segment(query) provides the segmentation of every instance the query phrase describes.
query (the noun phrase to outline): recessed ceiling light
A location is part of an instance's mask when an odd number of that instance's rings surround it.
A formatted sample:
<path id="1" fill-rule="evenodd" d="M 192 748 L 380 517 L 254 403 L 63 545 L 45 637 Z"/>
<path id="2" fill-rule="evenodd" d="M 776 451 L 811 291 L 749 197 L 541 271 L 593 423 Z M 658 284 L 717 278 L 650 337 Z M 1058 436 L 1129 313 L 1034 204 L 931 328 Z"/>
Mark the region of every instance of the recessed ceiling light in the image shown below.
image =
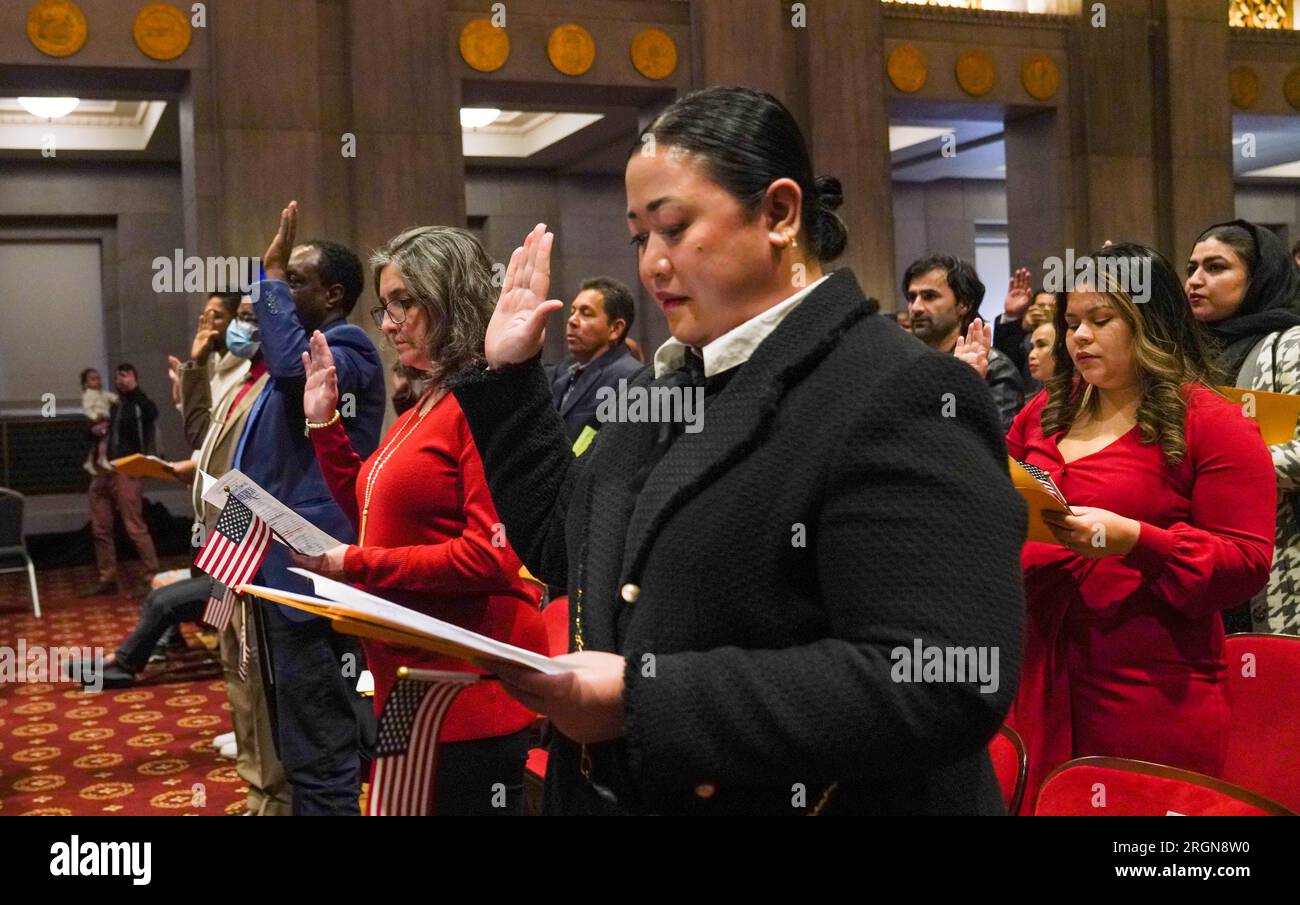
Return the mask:
<path id="1" fill-rule="evenodd" d="M 890 125 L 889 130 L 889 139 L 890 151 L 894 152 L 933 140 L 949 134 L 955 134 L 952 128 L 940 127 L 896 126 Z"/>
<path id="2" fill-rule="evenodd" d="M 49 120 L 58 119 L 67 115 L 77 108 L 80 102 L 79 98 L 71 97 L 18 97 L 18 102 L 28 113 L 39 118 Z"/>
<path id="3" fill-rule="evenodd" d="M 493 108 L 460 108 L 460 121 L 463 128 L 476 129 L 485 127 L 497 120 L 501 113 L 501 109 Z"/>

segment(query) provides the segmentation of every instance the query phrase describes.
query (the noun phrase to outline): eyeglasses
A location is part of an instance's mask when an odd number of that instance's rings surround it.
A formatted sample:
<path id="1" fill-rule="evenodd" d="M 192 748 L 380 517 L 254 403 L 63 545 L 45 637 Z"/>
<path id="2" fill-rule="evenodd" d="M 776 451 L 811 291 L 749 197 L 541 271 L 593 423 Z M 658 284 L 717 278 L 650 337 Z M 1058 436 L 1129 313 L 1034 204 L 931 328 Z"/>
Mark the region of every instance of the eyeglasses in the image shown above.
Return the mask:
<path id="1" fill-rule="evenodd" d="M 385 312 L 394 325 L 401 325 L 405 319 L 406 306 L 403 302 L 393 301 L 370 309 L 370 314 L 377 327 L 382 328 Z"/>

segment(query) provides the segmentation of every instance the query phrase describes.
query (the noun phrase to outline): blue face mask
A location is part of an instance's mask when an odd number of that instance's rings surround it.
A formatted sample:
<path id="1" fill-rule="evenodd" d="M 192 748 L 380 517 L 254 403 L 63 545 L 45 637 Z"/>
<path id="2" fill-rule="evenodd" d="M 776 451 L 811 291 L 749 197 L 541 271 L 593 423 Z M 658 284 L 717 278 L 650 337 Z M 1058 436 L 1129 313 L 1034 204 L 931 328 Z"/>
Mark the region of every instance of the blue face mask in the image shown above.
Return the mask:
<path id="1" fill-rule="evenodd" d="M 229 352 L 237 357 L 245 359 L 252 359 L 260 349 L 260 331 L 256 324 L 234 319 L 229 325 L 226 332 L 226 345 Z"/>

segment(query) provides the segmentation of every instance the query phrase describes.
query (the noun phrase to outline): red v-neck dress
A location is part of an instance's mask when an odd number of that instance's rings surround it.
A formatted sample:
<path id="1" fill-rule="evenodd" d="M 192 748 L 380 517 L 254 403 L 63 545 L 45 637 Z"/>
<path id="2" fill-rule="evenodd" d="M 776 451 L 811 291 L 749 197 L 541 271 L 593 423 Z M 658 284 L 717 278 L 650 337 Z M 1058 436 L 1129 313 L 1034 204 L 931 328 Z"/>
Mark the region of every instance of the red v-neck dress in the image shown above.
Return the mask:
<path id="1" fill-rule="evenodd" d="M 322 472 L 336 501 L 359 530 L 368 480 L 385 450 L 393 449 L 374 482 L 362 546 L 350 546 L 344 558 L 344 579 L 383 598 L 520 647 L 544 653 L 547 639 L 535 590 L 518 576 L 522 564 L 505 537 L 486 482 L 482 462 L 456 397 L 448 392 L 420 421 L 422 401 L 399 417 L 374 454 L 362 463 L 340 424 L 311 432 Z M 486 680 L 461 692 L 447 715 L 439 736 L 442 742 L 455 742 L 496 737 L 523 730 L 537 717 L 507 694 L 498 682 Z M 375 682 L 374 706 L 378 715 L 394 683 L 398 666 L 483 673 L 469 663 L 420 649 L 367 640 L 364 647 Z M 399 446 L 389 445 L 405 434 Z"/>
<path id="2" fill-rule="evenodd" d="M 1055 439 L 1043 436 L 1041 420 L 1047 394 L 1041 391 L 1015 419 L 1007 438 L 1009 455 L 1049 471 L 1070 504 L 1106 509 L 1142 522 L 1138 542 L 1128 554 L 1088 560 L 1060 546 L 1026 542 L 1022 552 L 1027 606 L 1026 641 L 1021 683 L 1008 722 L 1024 737 L 1030 777 L 1021 813 L 1031 813 L 1040 783 L 1053 768 L 1074 757 L 1101 755 L 1134 758 L 1217 775 L 1225 757 L 1229 724 L 1221 611 L 1246 601 L 1266 583 L 1271 565 L 1277 490 L 1271 459 L 1256 424 L 1231 403 L 1202 386 L 1189 388 L 1185 432 L 1187 455 L 1177 466 L 1168 465 L 1158 444 L 1142 444 L 1137 427 L 1104 448 L 1065 465 Z"/>

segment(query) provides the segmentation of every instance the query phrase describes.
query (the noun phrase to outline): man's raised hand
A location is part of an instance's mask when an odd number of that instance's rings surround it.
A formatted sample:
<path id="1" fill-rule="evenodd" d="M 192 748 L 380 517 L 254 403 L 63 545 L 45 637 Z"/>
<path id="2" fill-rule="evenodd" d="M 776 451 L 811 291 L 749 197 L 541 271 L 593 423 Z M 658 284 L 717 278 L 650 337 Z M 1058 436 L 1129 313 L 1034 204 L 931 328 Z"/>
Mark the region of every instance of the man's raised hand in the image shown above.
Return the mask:
<path id="1" fill-rule="evenodd" d="M 288 261 L 293 248 L 297 225 L 298 205 L 296 200 L 291 202 L 282 211 L 277 232 L 262 259 L 263 271 L 266 279 L 285 281 L 287 274 Z"/>

